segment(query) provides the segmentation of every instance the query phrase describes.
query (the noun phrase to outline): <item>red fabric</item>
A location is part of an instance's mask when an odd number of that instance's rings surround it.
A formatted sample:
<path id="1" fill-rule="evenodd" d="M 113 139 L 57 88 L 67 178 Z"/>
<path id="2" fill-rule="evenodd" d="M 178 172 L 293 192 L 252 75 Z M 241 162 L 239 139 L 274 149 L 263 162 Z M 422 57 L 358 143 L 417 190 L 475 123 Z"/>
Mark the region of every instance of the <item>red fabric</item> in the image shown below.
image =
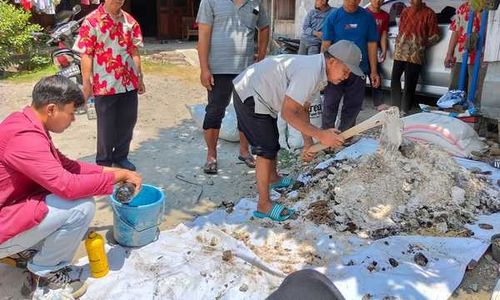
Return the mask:
<path id="1" fill-rule="evenodd" d="M 90 0 L 81 0 L 81 4 L 86 5 L 90 5 Z"/>
<path id="2" fill-rule="evenodd" d="M 32 7 L 32 3 L 31 0 L 21 0 L 21 4 L 25 10 L 30 11 L 31 11 Z"/>
<path id="3" fill-rule="evenodd" d="M 92 164 L 70 160 L 58 151 L 51 140 L 50 135 L 46 132 L 30 107 L 26 107 L 22 112 L 17 112 L 10 115 L 0 124 L 0 244 L 22 232 L 27 230 L 39 224 L 44 218 L 48 211 L 45 201 L 45 196 L 52 193 L 69 201 L 97 195 L 111 194 L 113 190 L 114 177 L 113 173 L 102 173 L 102 167 Z"/>
<path id="4" fill-rule="evenodd" d="M 380 38 L 383 32 L 388 32 L 389 26 L 389 14 L 386 12 L 382 10 L 381 11 L 376 13 L 372 11 L 372 10 L 368 8 L 367 11 L 371 13 L 373 16 L 376 22 L 377 26 L 377 30 L 379 37 Z"/>

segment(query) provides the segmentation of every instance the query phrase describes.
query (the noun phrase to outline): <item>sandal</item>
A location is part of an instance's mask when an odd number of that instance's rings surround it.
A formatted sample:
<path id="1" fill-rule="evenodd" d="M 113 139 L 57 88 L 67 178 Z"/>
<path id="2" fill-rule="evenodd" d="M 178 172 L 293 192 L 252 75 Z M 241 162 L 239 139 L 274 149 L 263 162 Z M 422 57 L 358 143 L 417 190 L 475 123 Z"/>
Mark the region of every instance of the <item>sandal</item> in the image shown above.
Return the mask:
<path id="1" fill-rule="evenodd" d="M 253 216 L 260 219 L 267 218 L 268 218 L 274 221 L 281 222 L 286 220 L 290 218 L 295 212 L 293 209 L 288 208 L 283 205 L 279 203 L 273 203 L 272 207 L 268 213 L 264 213 L 257 211 L 257 210 L 253 212 Z M 282 215 L 282 212 L 286 209 L 289 213 L 285 215 Z"/>
<path id="2" fill-rule="evenodd" d="M 256 165 L 254 157 L 251 155 L 249 155 L 246 157 L 240 155 L 239 154 L 238 159 L 243 162 L 250 168 L 255 168 Z"/>
<path id="3" fill-rule="evenodd" d="M 281 179 L 277 182 L 270 184 L 270 188 L 273 189 L 287 188 L 295 183 L 295 181 L 293 178 L 286 176 L 288 177 L 281 177 Z"/>
<path id="4" fill-rule="evenodd" d="M 204 166 L 204 170 L 203 168 L 204 173 L 209 174 L 217 174 L 218 170 L 217 166 L 217 162 L 214 160 L 210 161 L 207 161 Z"/>

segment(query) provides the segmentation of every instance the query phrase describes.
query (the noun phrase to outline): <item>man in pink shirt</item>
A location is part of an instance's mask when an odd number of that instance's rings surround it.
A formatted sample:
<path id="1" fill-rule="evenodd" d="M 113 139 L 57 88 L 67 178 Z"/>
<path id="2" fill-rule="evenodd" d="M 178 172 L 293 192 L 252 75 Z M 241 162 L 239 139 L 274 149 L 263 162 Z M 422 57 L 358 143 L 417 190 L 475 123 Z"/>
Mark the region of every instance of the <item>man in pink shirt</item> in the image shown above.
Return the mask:
<path id="1" fill-rule="evenodd" d="M 93 164 L 70 160 L 57 150 L 52 141 L 49 132 L 62 133 L 74 120 L 75 108 L 83 104 L 84 100 L 82 93 L 76 84 L 64 77 L 58 75 L 44 78 L 35 85 L 32 95 L 32 105 L 24 108 L 22 112 L 13 113 L 0 123 L 0 258 L 17 254 L 28 260 L 28 277 L 23 289 L 25 296 L 29 296 L 38 288 L 42 293 L 63 288 L 70 290 L 75 298 L 85 292 L 86 286 L 83 282 L 71 279 L 69 265 L 94 216 L 95 206 L 92 196 L 111 194 L 115 183 L 126 181 L 140 187 L 142 180 L 138 174 L 128 170 L 98 166 Z"/>

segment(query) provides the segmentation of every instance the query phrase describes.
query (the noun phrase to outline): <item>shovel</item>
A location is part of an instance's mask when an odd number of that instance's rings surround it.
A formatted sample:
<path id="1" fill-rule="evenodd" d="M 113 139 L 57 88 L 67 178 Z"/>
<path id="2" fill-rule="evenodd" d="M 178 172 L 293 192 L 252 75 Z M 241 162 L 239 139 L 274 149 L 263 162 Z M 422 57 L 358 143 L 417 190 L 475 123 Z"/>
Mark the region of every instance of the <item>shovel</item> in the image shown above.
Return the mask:
<path id="1" fill-rule="evenodd" d="M 381 136 L 381 144 L 383 144 L 385 149 L 390 150 L 398 149 L 402 141 L 401 130 L 401 122 L 399 116 L 399 108 L 394 106 L 388 109 L 378 113 L 370 118 L 355 126 L 339 134 L 345 139 L 347 139 L 364 132 L 372 128 L 379 126 L 384 125 Z M 313 154 L 330 147 L 319 143 L 317 143 L 310 147 L 309 152 Z"/>

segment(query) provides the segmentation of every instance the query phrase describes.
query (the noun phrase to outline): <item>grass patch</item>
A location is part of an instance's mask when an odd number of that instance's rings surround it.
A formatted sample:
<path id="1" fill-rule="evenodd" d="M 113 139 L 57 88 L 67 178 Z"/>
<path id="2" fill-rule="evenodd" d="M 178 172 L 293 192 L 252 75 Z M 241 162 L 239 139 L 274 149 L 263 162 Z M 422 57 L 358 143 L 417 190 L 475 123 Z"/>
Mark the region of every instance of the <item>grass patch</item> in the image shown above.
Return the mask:
<path id="1" fill-rule="evenodd" d="M 6 80 L 13 83 L 20 83 L 37 81 L 44 77 L 56 74 L 57 68 L 53 65 L 48 65 L 48 66 L 32 71 L 28 71 L 12 72 L 8 71 L 3 74 L 0 78 L 2 80 Z"/>
<path id="2" fill-rule="evenodd" d="M 186 81 L 199 83 L 200 70 L 198 67 L 188 66 L 182 66 L 171 64 L 165 64 L 157 63 L 145 60 L 142 63 L 142 69 L 145 74 L 150 74 L 159 75 L 172 76 Z"/>

